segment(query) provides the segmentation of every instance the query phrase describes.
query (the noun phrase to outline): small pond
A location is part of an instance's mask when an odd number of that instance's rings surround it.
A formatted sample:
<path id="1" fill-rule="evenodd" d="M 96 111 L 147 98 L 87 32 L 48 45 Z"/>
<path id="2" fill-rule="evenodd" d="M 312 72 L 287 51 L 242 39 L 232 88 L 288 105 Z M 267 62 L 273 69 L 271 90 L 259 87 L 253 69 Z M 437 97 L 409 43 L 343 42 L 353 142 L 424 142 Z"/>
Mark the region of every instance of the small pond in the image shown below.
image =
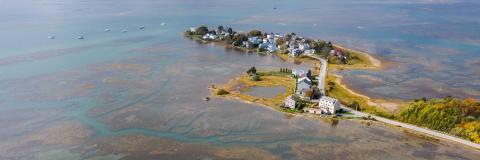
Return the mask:
<path id="1" fill-rule="evenodd" d="M 251 87 L 246 91 L 243 93 L 257 97 L 264 98 L 273 98 L 277 96 L 286 92 L 286 88 L 283 86 L 276 86 L 266 87 L 254 86 L 256 87 Z"/>

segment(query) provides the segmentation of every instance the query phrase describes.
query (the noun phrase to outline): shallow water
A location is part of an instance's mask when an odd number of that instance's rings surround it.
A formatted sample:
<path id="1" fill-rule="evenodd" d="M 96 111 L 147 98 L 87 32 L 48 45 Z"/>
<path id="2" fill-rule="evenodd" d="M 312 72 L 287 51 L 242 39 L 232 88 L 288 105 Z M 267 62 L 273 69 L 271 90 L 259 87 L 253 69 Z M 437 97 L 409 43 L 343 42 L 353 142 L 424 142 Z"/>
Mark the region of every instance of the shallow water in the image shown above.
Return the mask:
<path id="1" fill-rule="evenodd" d="M 285 93 L 286 89 L 285 87 L 281 86 L 265 87 L 261 87 L 256 86 L 246 89 L 248 90 L 243 93 L 257 97 L 266 98 L 273 98 Z"/>
<path id="2" fill-rule="evenodd" d="M 431 79 L 440 84 L 431 88 L 427 85 L 414 93 L 436 95 L 455 87 L 474 88 L 469 94 L 474 95 L 478 89 L 476 78 L 478 74 L 475 68 L 465 69 L 461 67 L 464 61 L 475 60 L 477 31 L 469 27 L 477 25 L 475 17 L 469 16 L 477 2 L 452 3 L 385 1 L 358 2 L 354 1 L 306 1 L 299 3 L 288 1 L 92 1 L 68 1 L 58 0 L 36 1 L 19 0 L 0 3 L 0 36 L 0 129 L 0 159 L 83 159 L 96 158 L 119 159 L 169 159 L 173 158 L 194 159 L 267 159 L 271 158 L 294 159 L 314 159 L 321 157 L 336 159 L 474 159 L 479 156 L 478 152 L 455 144 L 422 138 L 402 131 L 377 124 L 369 126 L 355 121 L 342 121 L 335 123 L 319 119 L 300 117 L 292 117 L 268 108 L 214 98 L 207 103 L 202 99 L 210 94 L 207 87 L 213 84 L 223 84 L 254 66 L 262 70 L 273 69 L 277 71 L 279 67 L 308 68 L 312 65 L 283 60 L 274 56 L 240 52 L 211 44 L 201 44 L 182 37 L 181 32 L 191 26 L 225 24 L 244 30 L 255 28 L 276 31 L 293 31 L 308 36 L 335 40 L 344 44 L 370 50 L 369 45 L 375 45 L 375 51 L 382 57 L 403 63 L 400 69 L 393 71 L 373 72 L 357 71 L 345 72 L 347 80 L 351 79 L 353 87 L 364 90 L 374 96 L 408 97 L 407 91 L 391 92 L 391 88 L 402 88 L 408 80 L 426 82 Z M 448 52 L 463 51 L 457 55 L 448 59 L 450 67 L 439 75 L 426 69 L 421 58 L 412 58 L 405 41 L 416 44 L 429 43 L 431 49 L 439 49 L 438 45 L 449 48 Z M 458 27 L 449 28 L 460 33 L 449 35 L 432 35 L 416 30 L 416 21 L 433 19 L 437 22 L 425 25 L 431 27 L 451 22 L 459 14 L 463 15 L 457 21 Z M 454 12 L 429 14 L 420 8 L 443 9 L 447 4 L 465 8 L 460 13 Z M 414 56 L 428 56 L 427 63 L 445 59 L 444 52 L 422 52 Z M 383 13 L 389 18 L 369 18 L 378 13 Z M 372 82 L 366 80 L 359 82 L 354 77 L 380 80 Z M 443 41 L 428 40 L 439 36 L 448 39 Z M 448 80 L 442 79 L 444 73 L 455 78 Z M 85 35 L 84 41 L 75 38 L 80 34 Z M 139 30 L 138 26 L 146 26 L 145 30 Z M 104 32 L 104 28 L 110 28 L 111 32 Z M 467 53 L 473 58 L 465 59 Z M 56 39 L 47 39 L 52 34 Z M 442 86 L 442 91 L 433 89 Z M 412 38 L 411 34 L 420 35 Z M 129 31 L 122 33 L 123 28 Z M 437 17 L 446 14 L 444 18 Z"/>

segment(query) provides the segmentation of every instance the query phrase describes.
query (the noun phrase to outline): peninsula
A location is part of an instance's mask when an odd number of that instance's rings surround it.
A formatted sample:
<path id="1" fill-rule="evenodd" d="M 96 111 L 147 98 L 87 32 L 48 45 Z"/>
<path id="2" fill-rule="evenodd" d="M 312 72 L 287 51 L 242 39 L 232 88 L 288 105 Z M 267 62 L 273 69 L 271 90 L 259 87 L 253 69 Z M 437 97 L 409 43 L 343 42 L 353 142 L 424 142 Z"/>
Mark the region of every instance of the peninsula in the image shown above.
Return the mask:
<path id="1" fill-rule="evenodd" d="M 294 113 L 342 116 L 346 113 L 372 120 L 377 120 L 390 125 L 401 127 L 434 137 L 450 140 L 480 149 L 480 103 L 473 100 L 466 100 L 462 101 L 451 97 L 428 100 L 424 98 L 415 100 L 410 103 L 401 103 L 396 105 L 404 105 L 403 109 L 395 113 L 389 112 L 368 97 L 354 92 L 341 83 L 341 77 L 333 71 L 348 69 L 366 69 L 373 70 L 383 67 L 380 61 L 365 53 L 337 45 L 327 41 L 310 39 L 299 36 L 294 33 L 271 33 L 254 30 L 247 33 L 237 32 L 232 29 L 219 26 L 215 30 L 210 30 L 205 25 L 197 28 L 192 28 L 183 33 L 186 37 L 206 43 L 214 43 L 248 52 L 255 52 L 259 54 L 269 54 L 276 55 L 282 58 L 291 58 L 312 63 L 316 66 L 307 71 L 294 68 L 281 68 L 277 71 L 258 71 L 253 67 L 246 71 L 246 74 L 231 80 L 226 84 L 217 86 L 213 85 L 210 88 L 212 94 L 221 97 L 235 99 L 270 107 L 274 109 L 290 113 Z M 250 95 L 245 92 L 254 87 L 284 87 L 285 91 L 273 97 L 266 98 Z"/>

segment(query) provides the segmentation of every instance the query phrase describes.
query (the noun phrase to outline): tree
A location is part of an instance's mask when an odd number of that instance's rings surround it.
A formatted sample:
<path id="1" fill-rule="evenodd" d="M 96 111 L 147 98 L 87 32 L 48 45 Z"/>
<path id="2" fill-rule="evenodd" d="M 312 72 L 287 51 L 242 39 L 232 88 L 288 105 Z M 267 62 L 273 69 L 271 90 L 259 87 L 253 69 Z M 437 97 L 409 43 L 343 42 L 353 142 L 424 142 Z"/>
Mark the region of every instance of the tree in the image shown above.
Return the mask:
<path id="1" fill-rule="evenodd" d="M 357 101 L 353 101 L 352 103 L 347 106 L 350 108 L 352 108 L 356 110 L 360 109 L 360 112 L 362 110 L 358 102 Z"/>
<path id="2" fill-rule="evenodd" d="M 334 89 L 335 85 L 335 83 L 331 81 L 328 81 L 327 86 L 328 84 L 328 89 L 326 90 L 331 91 Z"/>
<path id="3" fill-rule="evenodd" d="M 239 46 L 242 45 L 242 42 L 248 40 L 247 36 L 243 33 L 239 33 L 235 35 L 234 34 L 233 41 L 235 46 Z"/>
<path id="4" fill-rule="evenodd" d="M 312 73 L 310 69 L 307 71 L 307 72 L 306 76 L 310 79 L 312 79 Z"/>
<path id="5" fill-rule="evenodd" d="M 208 33 L 209 32 L 208 27 L 204 26 L 201 26 L 196 29 L 196 34 L 199 35 L 204 35 Z"/>
<path id="6" fill-rule="evenodd" d="M 221 25 L 220 25 L 217 27 L 218 31 L 223 31 L 224 29 L 225 28 Z"/>
<path id="7" fill-rule="evenodd" d="M 262 32 L 258 30 L 253 30 L 249 32 L 249 36 L 253 37 L 256 36 L 262 36 Z"/>
<path id="8" fill-rule="evenodd" d="M 230 93 L 224 89 L 218 89 L 215 94 L 218 95 L 225 95 Z"/>
<path id="9" fill-rule="evenodd" d="M 233 34 L 233 29 L 229 27 L 227 30 L 227 31 L 229 34 Z"/>
<path id="10" fill-rule="evenodd" d="M 281 45 L 285 43 L 285 42 L 282 38 L 278 38 L 276 41 L 276 42 L 277 45 Z"/>
<path id="11" fill-rule="evenodd" d="M 255 67 L 252 67 L 246 71 L 248 73 L 246 74 L 252 75 L 258 73 L 255 71 L 257 71 Z"/>

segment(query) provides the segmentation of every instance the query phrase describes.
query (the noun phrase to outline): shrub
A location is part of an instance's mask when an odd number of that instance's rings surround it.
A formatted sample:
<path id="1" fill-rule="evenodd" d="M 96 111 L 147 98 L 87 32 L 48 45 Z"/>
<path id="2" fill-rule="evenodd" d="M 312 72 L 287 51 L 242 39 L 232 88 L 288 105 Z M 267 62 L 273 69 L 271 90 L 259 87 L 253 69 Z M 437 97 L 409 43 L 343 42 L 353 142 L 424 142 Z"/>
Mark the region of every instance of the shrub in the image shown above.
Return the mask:
<path id="1" fill-rule="evenodd" d="M 229 92 L 223 89 L 219 89 L 215 91 L 217 92 L 214 94 L 219 95 L 224 95 L 229 94 Z"/>

